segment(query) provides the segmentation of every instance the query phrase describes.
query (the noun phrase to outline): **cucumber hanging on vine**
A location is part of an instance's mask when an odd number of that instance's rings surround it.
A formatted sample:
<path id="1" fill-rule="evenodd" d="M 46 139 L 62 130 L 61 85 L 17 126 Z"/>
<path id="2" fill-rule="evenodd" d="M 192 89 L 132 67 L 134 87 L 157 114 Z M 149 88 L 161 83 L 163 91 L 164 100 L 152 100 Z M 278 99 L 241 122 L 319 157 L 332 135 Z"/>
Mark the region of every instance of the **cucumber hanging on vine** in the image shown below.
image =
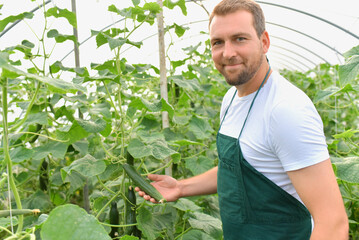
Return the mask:
<path id="1" fill-rule="evenodd" d="M 128 225 L 132 224 L 136 224 L 136 196 L 133 188 L 130 185 L 126 193 L 125 210 L 125 224 Z M 125 234 L 130 235 L 132 235 L 134 232 L 136 228 L 136 226 L 127 226 L 129 227 L 125 227 Z"/>
<path id="2" fill-rule="evenodd" d="M 43 191 L 47 191 L 49 182 L 48 169 L 48 163 L 45 158 L 42 162 L 40 169 L 39 175 L 39 179 L 40 189 Z"/>
<path id="3" fill-rule="evenodd" d="M 117 204 L 114 200 L 113 202 L 112 200 L 109 214 L 110 220 L 110 224 L 113 225 L 118 225 L 119 223 L 119 212 L 117 208 Z M 119 235 L 118 231 L 118 227 L 111 226 L 111 230 L 110 235 L 112 238 L 118 237 Z"/>

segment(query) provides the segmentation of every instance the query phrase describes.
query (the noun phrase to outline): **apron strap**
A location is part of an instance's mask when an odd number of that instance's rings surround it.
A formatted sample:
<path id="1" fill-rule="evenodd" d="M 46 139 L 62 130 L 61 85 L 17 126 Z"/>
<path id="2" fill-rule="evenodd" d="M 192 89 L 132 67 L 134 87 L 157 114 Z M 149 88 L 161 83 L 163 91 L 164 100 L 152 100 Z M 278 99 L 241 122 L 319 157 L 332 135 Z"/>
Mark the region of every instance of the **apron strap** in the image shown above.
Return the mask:
<path id="1" fill-rule="evenodd" d="M 221 121 L 218 132 L 219 132 L 219 131 L 221 128 L 223 122 L 227 114 L 228 110 L 230 107 L 237 92 L 237 91 L 236 89 L 229 104 L 226 110 L 222 120 Z"/>
<path id="2" fill-rule="evenodd" d="M 271 68 L 269 65 L 269 68 L 261 84 L 252 101 L 247 114 L 244 122 L 239 135 L 238 139 L 239 139 L 243 131 L 244 127 L 246 123 L 250 112 L 254 104 L 256 98 L 264 83 L 266 79 L 270 72 Z M 237 141 L 237 144 L 239 144 L 239 141 Z"/>

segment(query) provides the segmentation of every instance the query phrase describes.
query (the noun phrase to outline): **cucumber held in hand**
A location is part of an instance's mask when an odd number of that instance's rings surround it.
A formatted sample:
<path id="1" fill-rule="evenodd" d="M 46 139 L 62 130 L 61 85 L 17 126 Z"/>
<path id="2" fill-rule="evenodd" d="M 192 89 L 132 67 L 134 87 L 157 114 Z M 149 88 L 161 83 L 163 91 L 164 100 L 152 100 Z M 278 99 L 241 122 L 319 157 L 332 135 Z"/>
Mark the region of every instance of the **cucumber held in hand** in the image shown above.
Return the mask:
<path id="1" fill-rule="evenodd" d="M 165 200 L 162 195 L 158 192 L 158 190 L 154 187 L 143 177 L 138 173 L 134 167 L 130 165 L 125 163 L 123 166 L 124 169 L 128 175 L 132 180 L 141 190 L 145 192 L 157 201 L 161 203 L 163 203 Z"/>

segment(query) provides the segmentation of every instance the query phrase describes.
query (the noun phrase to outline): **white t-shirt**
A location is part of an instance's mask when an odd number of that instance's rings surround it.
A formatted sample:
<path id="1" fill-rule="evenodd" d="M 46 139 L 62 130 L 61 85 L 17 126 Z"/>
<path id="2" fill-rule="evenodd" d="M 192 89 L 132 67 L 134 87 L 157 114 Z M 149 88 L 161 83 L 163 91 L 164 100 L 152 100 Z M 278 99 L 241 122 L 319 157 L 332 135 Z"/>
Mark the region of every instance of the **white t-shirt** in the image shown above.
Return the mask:
<path id="1" fill-rule="evenodd" d="M 280 75 L 279 73 L 274 71 L 260 91 L 255 101 L 240 139 L 240 146 L 244 157 L 253 167 L 290 194 L 301 201 L 286 172 L 299 169 L 316 164 L 329 158 L 329 155 L 323 131 L 323 123 L 312 102 L 307 95 Z M 220 133 L 231 137 L 238 138 L 242 126 L 250 105 L 255 95 L 255 93 L 242 97 L 235 96 L 221 127 Z M 222 119 L 236 89 L 232 87 L 228 91 L 224 97 L 220 114 Z"/>

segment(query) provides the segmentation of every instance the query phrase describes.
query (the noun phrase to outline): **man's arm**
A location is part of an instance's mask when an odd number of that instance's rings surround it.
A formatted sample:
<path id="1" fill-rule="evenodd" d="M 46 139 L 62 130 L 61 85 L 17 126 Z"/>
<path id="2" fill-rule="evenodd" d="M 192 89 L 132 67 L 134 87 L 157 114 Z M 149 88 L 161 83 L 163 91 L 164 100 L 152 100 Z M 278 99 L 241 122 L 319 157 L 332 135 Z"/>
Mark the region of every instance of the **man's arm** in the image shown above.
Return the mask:
<path id="1" fill-rule="evenodd" d="M 349 228 L 347 215 L 344 206 L 340 191 L 331 165 L 330 158 L 324 161 L 314 165 L 301 169 L 287 172 L 294 186 L 300 197 L 308 209 L 312 216 L 314 221 L 314 228 L 310 240 L 347 240 Z"/>
<path id="2" fill-rule="evenodd" d="M 147 176 L 153 182 L 151 183 L 162 195 L 167 201 L 175 201 L 180 198 L 183 197 L 212 194 L 217 192 L 217 173 L 218 167 L 215 167 L 202 174 L 186 179 L 181 180 L 177 180 L 169 176 L 163 175 L 151 174 Z M 134 189 L 139 192 L 139 195 L 152 202 L 156 201 L 137 187 Z"/>

